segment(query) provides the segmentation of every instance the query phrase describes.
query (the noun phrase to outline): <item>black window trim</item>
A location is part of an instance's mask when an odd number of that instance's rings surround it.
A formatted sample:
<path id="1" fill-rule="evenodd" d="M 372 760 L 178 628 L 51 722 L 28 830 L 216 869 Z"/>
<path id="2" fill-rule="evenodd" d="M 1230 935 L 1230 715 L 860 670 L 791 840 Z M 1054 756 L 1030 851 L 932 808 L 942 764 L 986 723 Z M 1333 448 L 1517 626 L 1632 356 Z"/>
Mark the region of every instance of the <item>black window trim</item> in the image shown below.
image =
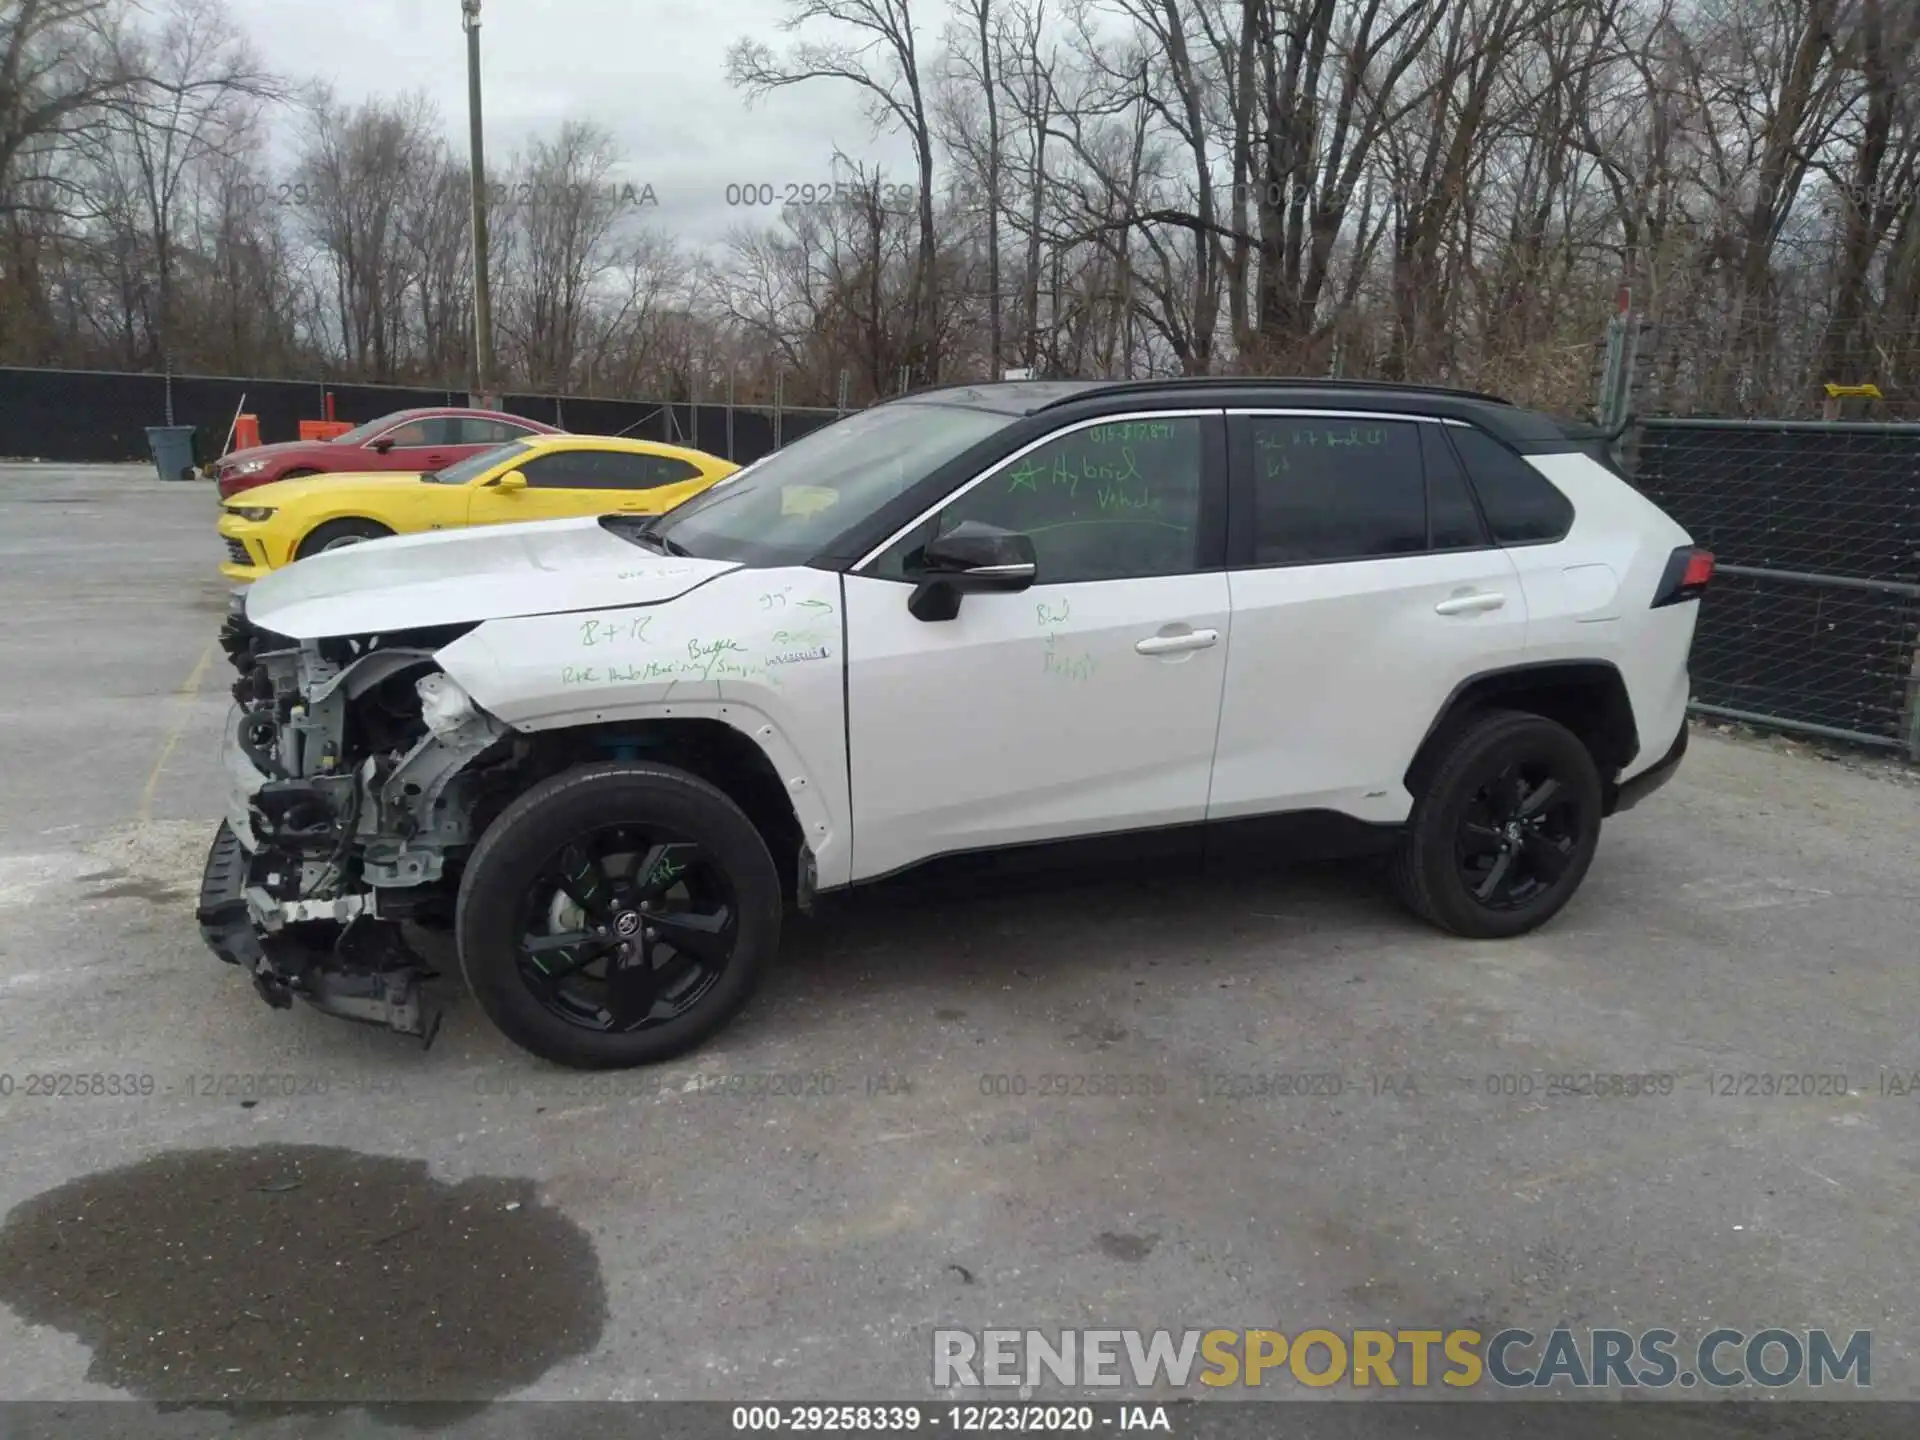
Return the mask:
<path id="1" fill-rule="evenodd" d="M 1198 513 L 1198 557 L 1193 567 L 1170 575 L 1213 574 L 1227 569 L 1227 456 L 1223 412 L 1219 407 L 1150 407 L 1080 418 L 1051 428 L 999 456 L 963 482 L 958 483 L 846 568 L 846 574 L 910 585 L 896 577 L 871 573 L 871 568 L 897 544 L 976 487 L 1032 451 L 1078 431 L 1116 423 L 1145 422 L 1185 418 L 1201 420 L 1201 467 Z M 1133 579 L 1167 578 L 1159 575 L 1102 580 L 1055 582 L 1066 584 L 1128 583 Z"/>
<path id="2" fill-rule="evenodd" d="M 1460 482 L 1474 516 L 1480 539 L 1478 544 L 1459 546 L 1437 547 L 1432 544 L 1433 471 L 1427 464 L 1426 445 L 1422 444 L 1422 461 L 1424 488 L 1428 509 L 1428 554 L 1451 554 L 1470 553 L 1503 548 L 1495 538 L 1469 471 L 1462 456 L 1447 436 L 1448 428 L 1473 428 L 1458 422 L 1449 422 L 1439 426 L 1437 443 L 1452 457 Z"/>
<path id="3" fill-rule="evenodd" d="M 1570 517 L 1558 535 L 1546 538 L 1510 541 L 1490 540 L 1493 546 L 1504 550 L 1563 544 L 1578 520 L 1578 507 L 1551 479 L 1532 465 L 1527 453 L 1521 452 L 1484 427 L 1464 422 L 1454 422 L 1457 428 L 1472 431 L 1507 452 L 1519 463 L 1527 467 L 1543 483 L 1548 485 L 1566 504 Z M 1472 468 L 1459 448 L 1449 439 L 1447 443 L 1463 473 L 1485 532 L 1493 538 L 1493 527 Z M 1576 448 L 1565 452 L 1537 452 L 1542 453 L 1584 453 Z"/>
<path id="4" fill-rule="evenodd" d="M 1419 452 L 1423 497 L 1428 507 L 1427 523 L 1428 547 L 1418 551 L 1262 562 L 1254 559 L 1257 478 L 1253 471 L 1249 420 L 1260 418 L 1369 420 L 1375 422 L 1403 422 L 1449 428 L 1476 428 L 1454 417 L 1382 410 L 1352 410 L 1281 406 L 1239 406 L 1224 411 L 1229 449 L 1229 500 L 1228 568 L 1235 573 L 1328 566 L 1408 561 L 1436 555 L 1476 553 L 1504 548 L 1494 541 L 1484 515 L 1480 514 L 1482 544 L 1437 548 L 1431 545 L 1431 486 L 1423 446 Z M 1463 458 L 1453 451 L 1477 514 L 1481 506 Z"/>

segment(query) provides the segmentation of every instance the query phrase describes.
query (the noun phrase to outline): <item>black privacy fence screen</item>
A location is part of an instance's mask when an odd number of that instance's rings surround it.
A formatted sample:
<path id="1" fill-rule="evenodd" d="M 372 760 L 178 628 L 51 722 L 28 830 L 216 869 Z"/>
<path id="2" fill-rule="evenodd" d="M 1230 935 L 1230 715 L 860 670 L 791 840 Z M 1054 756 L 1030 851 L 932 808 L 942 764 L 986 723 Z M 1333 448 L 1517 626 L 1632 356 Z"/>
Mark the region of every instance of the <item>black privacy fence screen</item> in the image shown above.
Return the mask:
<path id="1" fill-rule="evenodd" d="M 91 463 L 145 460 L 149 454 L 147 427 L 170 423 L 194 427 L 196 458 L 204 463 L 220 455 L 237 411 L 258 416 L 263 443 L 299 439 L 299 422 L 326 419 L 324 396 L 332 395 L 336 419 L 356 424 L 402 409 L 467 404 L 467 392 L 444 389 L 289 380 L 191 376 L 0 367 L 0 459 Z M 746 464 L 839 417 L 835 410 L 540 395 L 502 395 L 501 409 L 578 433 L 615 434 L 691 446 Z"/>
<path id="2" fill-rule="evenodd" d="M 1635 483 L 1717 557 L 1715 577 L 1704 600 L 1692 660 L 1695 708 L 1699 712 L 1900 751 L 1920 760 L 1920 715 L 1915 705 L 1920 649 L 1920 424 L 1900 424 L 1660 419 L 1646 421 L 1639 442 Z"/>

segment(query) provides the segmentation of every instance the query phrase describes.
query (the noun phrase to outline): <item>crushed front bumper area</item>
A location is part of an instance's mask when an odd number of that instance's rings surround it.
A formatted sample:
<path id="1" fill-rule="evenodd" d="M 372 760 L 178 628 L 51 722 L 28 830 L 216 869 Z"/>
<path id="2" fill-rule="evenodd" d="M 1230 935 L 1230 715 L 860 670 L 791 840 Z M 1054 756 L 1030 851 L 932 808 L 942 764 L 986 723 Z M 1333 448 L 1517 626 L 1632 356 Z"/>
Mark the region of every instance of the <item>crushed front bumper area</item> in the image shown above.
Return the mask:
<path id="1" fill-rule="evenodd" d="M 269 930 L 249 897 L 256 867 L 266 862 L 248 853 L 228 823 L 221 822 L 207 857 L 196 916 L 205 942 L 221 960 L 247 970 L 260 997 L 275 1008 L 290 1008 L 295 995 L 325 1013 L 384 1027 L 432 1043 L 441 1017 L 425 1008 L 420 983 L 434 974 L 407 944 L 397 922 L 371 913 L 356 899 L 311 904 L 312 913 L 293 911 L 299 918 Z"/>
<path id="2" fill-rule="evenodd" d="M 459 859 L 473 843 L 478 811 L 512 789 L 512 766 L 520 756 L 509 728 L 480 709 L 433 660 L 449 629 L 299 641 L 264 630 L 247 620 L 247 592 L 236 592 L 220 640 L 238 675 L 220 761 L 226 780 L 226 815 L 207 855 L 198 914 L 204 940 L 219 958 L 245 970 L 268 1005 L 288 1009 L 296 997 L 322 1011 L 432 1041 L 438 1022 L 423 1000 L 422 984 L 436 976 L 409 944 L 401 923 L 441 924 L 450 920 Z"/>

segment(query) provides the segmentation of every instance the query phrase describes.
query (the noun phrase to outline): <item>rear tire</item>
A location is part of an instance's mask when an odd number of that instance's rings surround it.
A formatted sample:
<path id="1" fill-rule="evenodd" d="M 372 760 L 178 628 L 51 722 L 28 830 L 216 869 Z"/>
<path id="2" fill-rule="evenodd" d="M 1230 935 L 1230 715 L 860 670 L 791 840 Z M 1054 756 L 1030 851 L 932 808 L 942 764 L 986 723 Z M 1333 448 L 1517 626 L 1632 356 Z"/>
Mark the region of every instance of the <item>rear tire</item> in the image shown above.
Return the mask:
<path id="1" fill-rule="evenodd" d="M 1529 713 L 1492 709 L 1466 720 L 1440 753 L 1415 804 L 1405 836 L 1388 869 L 1392 886 L 1406 907 L 1430 923 L 1460 936 L 1501 939 L 1531 931 L 1553 917 L 1578 890 L 1597 848 L 1602 812 L 1602 783 L 1592 755 L 1576 736 L 1554 721 Z"/>
<path id="2" fill-rule="evenodd" d="M 373 539 L 388 537 L 395 533 L 387 527 L 371 520 L 356 518 L 348 518 L 330 521 L 318 526 L 301 541 L 295 553 L 295 560 L 308 558 L 312 555 Z"/>
<path id="3" fill-rule="evenodd" d="M 536 785 L 509 805 L 486 831 L 462 874 L 455 921 L 462 973 L 480 1006 L 508 1038 L 541 1058 L 579 1070 L 625 1068 L 664 1061 L 696 1047 L 728 1023 L 748 1001 L 766 964 L 778 951 L 783 914 L 781 880 L 763 839 L 745 813 L 725 793 L 688 772 L 657 764 L 610 762 L 576 767 Z M 690 941 L 685 951 L 672 944 L 678 934 Z"/>

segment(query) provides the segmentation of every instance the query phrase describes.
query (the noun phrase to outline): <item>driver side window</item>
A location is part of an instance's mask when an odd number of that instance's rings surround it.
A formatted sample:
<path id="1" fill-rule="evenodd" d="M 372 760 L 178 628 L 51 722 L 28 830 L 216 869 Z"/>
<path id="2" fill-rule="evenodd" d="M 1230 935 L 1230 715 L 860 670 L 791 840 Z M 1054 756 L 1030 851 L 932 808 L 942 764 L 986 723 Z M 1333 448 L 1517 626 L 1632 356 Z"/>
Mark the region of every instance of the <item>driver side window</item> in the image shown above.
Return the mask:
<path id="1" fill-rule="evenodd" d="M 454 422 L 446 419 L 430 417 L 409 422 L 388 431 L 381 438 L 389 441 L 397 448 L 443 445 L 451 443 L 451 434 Z"/>
<path id="2" fill-rule="evenodd" d="M 930 540 L 969 520 L 1027 534 L 1034 544 L 1040 585 L 1192 573 L 1197 567 L 1203 442 L 1200 417 L 1103 421 L 1058 435 L 1002 465 L 880 556 L 870 573 L 882 578 L 917 579 L 920 553 Z"/>

